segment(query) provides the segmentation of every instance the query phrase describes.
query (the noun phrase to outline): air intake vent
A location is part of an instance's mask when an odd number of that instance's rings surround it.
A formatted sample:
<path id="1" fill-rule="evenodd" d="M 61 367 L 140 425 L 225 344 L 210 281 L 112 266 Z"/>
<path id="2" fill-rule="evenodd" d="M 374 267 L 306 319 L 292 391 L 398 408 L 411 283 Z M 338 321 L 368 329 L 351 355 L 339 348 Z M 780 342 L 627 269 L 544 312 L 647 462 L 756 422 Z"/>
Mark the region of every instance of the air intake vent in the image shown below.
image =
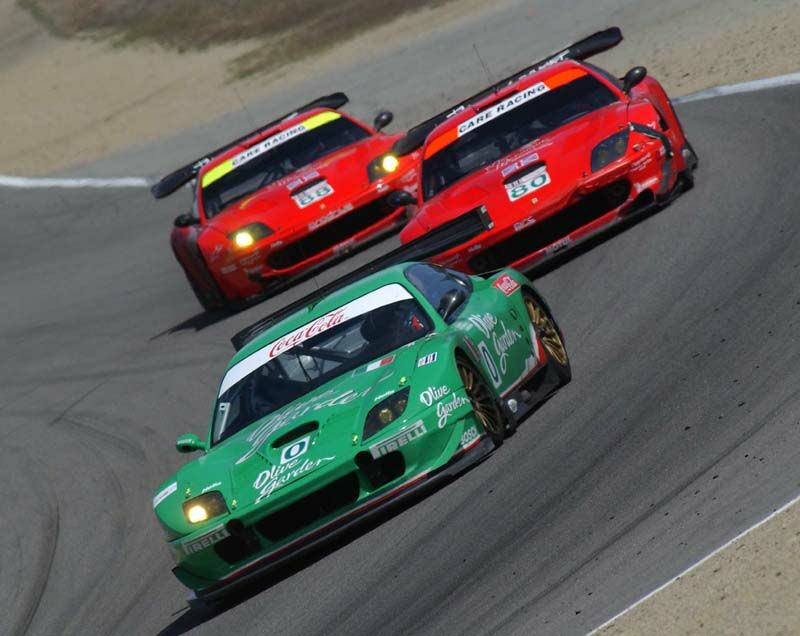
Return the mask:
<path id="1" fill-rule="evenodd" d="M 272 448 L 279 448 L 314 431 L 318 430 L 319 426 L 319 422 L 308 422 L 297 427 L 273 440 L 271 444 Z"/>

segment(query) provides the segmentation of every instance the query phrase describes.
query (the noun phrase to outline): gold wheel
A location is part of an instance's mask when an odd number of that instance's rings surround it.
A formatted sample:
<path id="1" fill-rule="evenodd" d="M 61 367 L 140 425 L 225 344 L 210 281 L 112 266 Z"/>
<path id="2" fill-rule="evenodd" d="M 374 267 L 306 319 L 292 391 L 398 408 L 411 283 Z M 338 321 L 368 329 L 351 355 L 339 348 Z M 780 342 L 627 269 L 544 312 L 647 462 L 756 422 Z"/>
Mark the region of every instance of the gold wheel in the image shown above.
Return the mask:
<path id="1" fill-rule="evenodd" d="M 460 357 L 457 360 L 457 368 L 474 411 L 480 420 L 484 428 L 491 437 L 497 440 L 503 438 L 505 429 L 503 416 L 487 384 L 472 365 Z"/>
<path id="2" fill-rule="evenodd" d="M 531 322 L 540 341 L 549 354 L 555 359 L 557 363 L 563 367 L 568 364 L 568 358 L 566 350 L 559 332 L 554 322 L 542 307 L 538 304 L 534 298 L 526 294 L 524 298 L 525 305 Z"/>

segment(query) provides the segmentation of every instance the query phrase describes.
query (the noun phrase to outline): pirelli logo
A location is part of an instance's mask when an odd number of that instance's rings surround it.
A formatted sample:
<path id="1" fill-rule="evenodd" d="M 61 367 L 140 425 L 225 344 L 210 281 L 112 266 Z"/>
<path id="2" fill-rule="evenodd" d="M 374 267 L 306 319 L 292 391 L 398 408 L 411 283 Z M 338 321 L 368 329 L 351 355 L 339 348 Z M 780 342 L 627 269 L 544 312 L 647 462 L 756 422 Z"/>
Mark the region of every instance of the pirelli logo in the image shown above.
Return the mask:
<path id="1" fill-rule="evenodd" d="M 219 526 L 203 536 L 183 544 L 183 550 L 186 555 L 191 555 L 212 546 L 230 535 L 227 529 L 223 526 Z"/>
<path id="2" fill-rule="evenodd" d="M 419 420 L 408 428 L 395 435 L 386 439 L 381 442 L 370 447 L 369 450 L 373 458 L 377 459 L 392 452 L 397 450 L 425 434 L 427 430 L 422 420 Z"/>

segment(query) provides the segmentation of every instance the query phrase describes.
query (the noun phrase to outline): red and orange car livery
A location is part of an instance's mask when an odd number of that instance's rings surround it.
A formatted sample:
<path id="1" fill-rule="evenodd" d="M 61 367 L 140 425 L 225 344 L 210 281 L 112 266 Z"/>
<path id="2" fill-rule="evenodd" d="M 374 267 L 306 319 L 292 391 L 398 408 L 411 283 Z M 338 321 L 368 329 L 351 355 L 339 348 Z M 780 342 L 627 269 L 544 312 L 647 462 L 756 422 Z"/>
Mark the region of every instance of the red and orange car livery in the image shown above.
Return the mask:
<path id="1" fill-rule="evenodd" d="M 172 248 L 202 306 L 210 310 L 263 295 L 326 262 L 405 224 L 403 207 L 390 204 L 387 197 L 398 190 L 415 188 L 418 156 L 415 152 L 398 159 L 387 153 L 402 134 L 386 135 L 379 131 L 392 121 L 392 114 L 385 111 L 377 116 L 372 128 L 337 110 L 349 100 L 342 92 L 322 97 L 165 177 L 151 189 L 156 199 L 166 196 L 191 181 L 195 200 L 191 212 L 177 216 L 171 238 Z"/>
<path id="2" fill-rule="evenodd" d="M 409 204 L 413 216 L 400 235 L 404 244 L 464 214 L 480 214 L 486 230 L 472 239 L 433 258 L 435 262 L 475 274 L 510 266 L 529 270 L 558 253 L 635 214 L 667 202 L 692 185 L 697 159 L 665 91 L 641 66 L 630 70 L 622 80 L 582 60 L 619 43 L 623 37 L 616 27 L 590 37 L 518 73 L 415 128 L 395 146 L 398 153 L 423 150 L 416 197 L 406 194 L 393 196 L 393 202 Z"/>

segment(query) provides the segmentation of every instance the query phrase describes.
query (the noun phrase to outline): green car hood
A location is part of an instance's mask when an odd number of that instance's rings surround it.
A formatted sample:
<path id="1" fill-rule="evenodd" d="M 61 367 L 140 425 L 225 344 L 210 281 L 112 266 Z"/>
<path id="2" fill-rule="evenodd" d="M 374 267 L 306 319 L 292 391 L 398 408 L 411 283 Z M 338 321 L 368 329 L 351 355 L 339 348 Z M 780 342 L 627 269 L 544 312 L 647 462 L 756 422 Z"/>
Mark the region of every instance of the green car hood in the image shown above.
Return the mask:
<path id="1" fill-rule="evenodd" d="M 230 509 L 239 509 L 253 504 L 267 496 L 314 473 L 318 469 L 337 461 L 348 460 L 361 449 L 362 430 L 369 411 L 382 400 L 412 383 L 420 354 L 436 350 L 437 337 L 429 335 L 337 378 L 262 419 L 211 449 L 201 457 L 186 464 L 177 474 L 177 501 L 181 502 L 205 492 L 216 490 L 222 493 Z M 186 531 L 195 530 L 185 523 L 179 507 L 166 506 L 156 509 L 163 521 L 174 528 L 177 522 Z M 412 416 L 419 408 L 419 399 L 410 399 L 404 417 Z"/>

